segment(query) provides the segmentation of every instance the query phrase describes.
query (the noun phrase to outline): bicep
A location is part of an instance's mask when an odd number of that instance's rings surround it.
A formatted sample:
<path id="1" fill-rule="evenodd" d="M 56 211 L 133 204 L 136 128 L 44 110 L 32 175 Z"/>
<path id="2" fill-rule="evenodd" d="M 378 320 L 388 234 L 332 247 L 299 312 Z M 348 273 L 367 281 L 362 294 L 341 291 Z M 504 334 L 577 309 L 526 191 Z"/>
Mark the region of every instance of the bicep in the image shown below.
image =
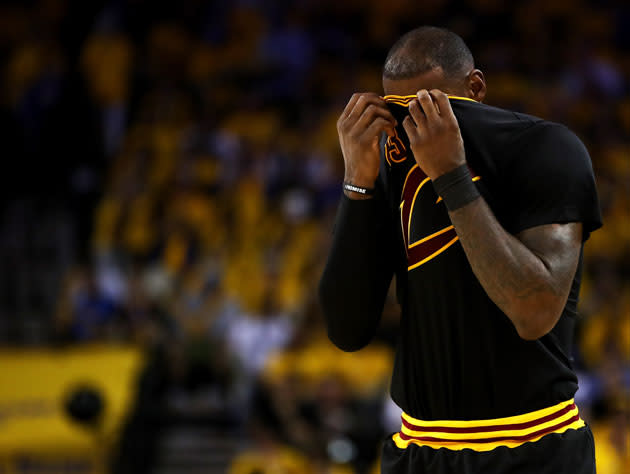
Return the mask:
<path id="1" fill-rule="evenodd" d="M 582 223 L 578 222 L 556 223 L 537 226 L 529 228 L 518 233 L 515 237 L 535 255 L 538 257 L 549 273 L 552 285 L 558 294 L 568 294 L 578 265 L 582 244 Z"/>

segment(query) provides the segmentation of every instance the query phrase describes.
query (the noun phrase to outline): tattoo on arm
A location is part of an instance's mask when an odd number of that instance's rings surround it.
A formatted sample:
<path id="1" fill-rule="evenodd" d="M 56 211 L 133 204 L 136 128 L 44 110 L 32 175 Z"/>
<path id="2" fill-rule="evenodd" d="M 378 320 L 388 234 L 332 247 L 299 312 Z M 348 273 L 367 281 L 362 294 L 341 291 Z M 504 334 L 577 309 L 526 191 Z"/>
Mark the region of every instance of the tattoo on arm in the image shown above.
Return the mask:
<path id="1" fill-rule="evenodd" d="M 499 223 L 483 198 L 479 198 L 467 205 L 449 214 L 474 273 L 493 302 L 511 319 L 520 335 L 526 339 L 536 339 L 552 329 L 559 318 L 568 296 L 578 263 L 581 246 L 582 224 L 578 223 L 544 225 L 528 229 L 514 236 L 505 231 Z"/>

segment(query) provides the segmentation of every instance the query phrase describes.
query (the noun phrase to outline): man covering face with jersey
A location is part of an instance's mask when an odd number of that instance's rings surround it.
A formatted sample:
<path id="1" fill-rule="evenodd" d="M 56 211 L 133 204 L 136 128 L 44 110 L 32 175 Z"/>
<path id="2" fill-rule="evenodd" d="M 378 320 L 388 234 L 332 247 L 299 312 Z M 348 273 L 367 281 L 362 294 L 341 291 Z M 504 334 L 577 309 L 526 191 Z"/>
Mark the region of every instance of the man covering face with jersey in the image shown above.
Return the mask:
<path id="1" fill-rule="evenodd" d="M 369 342 L 377 327 L 392 277 L 396 275 L 397 297 L 402 310 L 399 339 L 391 387 L 392 398 L 402 411 L 401 430 L 388 438 L 382 452 L 383 473 L 595 473 L 593 438 L 572 400 L 578 384 L 570 359 L 580 281 L 583 246 L 591 232 L 602 225 L 590 157 L 582 142 L 563 125 L 483 104 L 487 84 L 462 39 L 448 30 L 424 26 L 402 36 L 389 53 L 383 70 L 383 93 L 354 93 L 338 121 L 339 139 L 345 163 L 344 193 L 337 216 L 332 247 L 320 284 L 320 297 L 331 341 L 345 351 L 359 350 Z"/>

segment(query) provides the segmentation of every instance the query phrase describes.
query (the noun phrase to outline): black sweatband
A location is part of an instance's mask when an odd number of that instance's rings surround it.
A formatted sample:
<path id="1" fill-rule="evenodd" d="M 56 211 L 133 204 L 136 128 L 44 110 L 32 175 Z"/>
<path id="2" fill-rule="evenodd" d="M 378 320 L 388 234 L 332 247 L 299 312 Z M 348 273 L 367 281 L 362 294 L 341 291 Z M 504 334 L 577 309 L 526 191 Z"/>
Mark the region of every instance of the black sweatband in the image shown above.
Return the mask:
<path id="1" fill-rule="evenodd" d="M 435 179 L 432 183 L 437 194 L 443 199 L 446 206 L 449 211 L 454 211 L 477 199 L 480 195 L 475 184 L 473 183 L 471 175 L 467 165 L 464 164 L 451 171 Z"/>
<path id="2" fill-rule="evenodd" d="M 376 189 L 372 188 L 366 188 L 354 185 L 354 184 L 348 182 L 344 182 L 343 185 L 343 189 L 347 191 L 355 192 L 361 194 L 370 196 L 374 195 Z"/>

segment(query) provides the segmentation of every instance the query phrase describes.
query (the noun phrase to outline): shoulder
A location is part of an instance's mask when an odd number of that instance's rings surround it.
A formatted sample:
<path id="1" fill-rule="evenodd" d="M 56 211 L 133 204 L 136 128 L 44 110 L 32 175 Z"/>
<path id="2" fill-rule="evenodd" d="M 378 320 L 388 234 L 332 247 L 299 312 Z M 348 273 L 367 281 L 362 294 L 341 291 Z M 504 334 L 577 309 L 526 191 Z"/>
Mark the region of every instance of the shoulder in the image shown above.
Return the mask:
<path id="1" fill-rule="evenodd" d="M 590 159 L 587 149 L 579 137 L 563 124 L 550 121 L 535 116 L 483 104 L 476 104 L 474 113 L 479 117 L 478 122 L 483 123 L 480 132 L 485 133 L 495 144 L 495 149 L 503 155 L 502 161 L 508 166 L 514 164 L 514 160 L 536 163 L 543 161 L 548 165 L 556 164 L 560 165 L 581 163 L 590 165 Z M 467 107 L 472 110 L 475 104 L 471 104 Z"/>
<path id="2" fill-rule="evenodd" d="M 564 145 L 577 145 L 584 146 L 581 141 L 569 128 L 562 124 L 541 119 L 539 119 L 529 127 L 522 132 L 517 138 L 520 138 L 527 142 L 531 141 L 540 142 L 547 144 L 552 143 L 558 143 Z"/>
<path id="3" fill-rule="evenodd" d="M 501 169 L 506 185 L 514 190 L 530 188 L 534 195 L 529 196 L 530 201 L 542 199 L 537 193 L 566 197 L 579 194 L 596 195 L 593 168 L 589 154 L 581 140 L 565 126 L 557 123 L 541 120 L 522 133 L 515 139 L 507 150 L 505 161 Z"/>
<path id="4" fill-rule="evenodd" d="M 591 170 L 591 161 L 585 146 L 579 138 L 564 125 L 534 116 L 472 101 L 455 99 L 451 102 L 466 144 L 474 151 L 486 156 L 488 162 L 497 167 L 499 173 L 508 172 L 517 168 L 561 169 L 570 165 L 586 171 Z"/>
<path id="5" fill-rule="evenodd" d="M 479 104 L 479 111 L 485 115 L 488 122 L 495 130 L 505 132 L 507 144 L 514 147 L 513 151 L 521 151 L 526 152 L 531 148 L 538 148 L 542 147 L 554 149 L 572 148 L 581 152 L 586 152 L 586 148 L 582 142 L 569 128 L 562 124 L 546 120 L 535 116 L 483 104 Z"/>
<path id="6" fill-rule="evenodd" d="M 465 98 L 451 97 L 450 101 L 453 109 L 456 115 L 461 115 L 467 118 L 472 116 L 481 121 L 498 124 L 508 124 L 513 127 L 525 129 L 539 122 L 544 122 L 544 120 L 538 117 L 495 106 Z"/>
<path id="7" fill-rule="evenodd" d="M 473 101 L 452 99 L 451 103 L 461 129 L 464 136 L 477 143 L 481 141 L 491 145 L 494 150 L 498 151 L 516 141 L 529 130 L 546 121 L 537 117 Z"/>
<path id="8" fill-rule="evenodd" d="M 540 164 L 544 163 L 546 167 L 560 167 L 585 165 L 590 169 L 591 161 L 587 149 L 581 140 L 568 128 L 562 124 L 541 120 L 514 137 L 511 147 L 514 159 Z"/>

